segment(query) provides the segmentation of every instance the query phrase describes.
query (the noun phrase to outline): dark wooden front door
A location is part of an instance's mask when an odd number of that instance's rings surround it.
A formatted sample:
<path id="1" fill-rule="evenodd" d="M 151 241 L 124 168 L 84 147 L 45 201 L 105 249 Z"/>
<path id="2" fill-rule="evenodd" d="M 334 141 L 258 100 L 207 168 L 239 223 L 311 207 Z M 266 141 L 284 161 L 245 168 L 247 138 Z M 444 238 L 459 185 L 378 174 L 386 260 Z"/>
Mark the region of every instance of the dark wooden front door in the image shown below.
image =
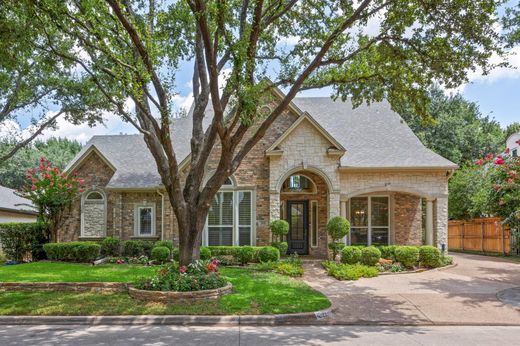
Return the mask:
<path id="1" fill-rule="evenodd" d="M 308 254 L 308 200 L 302 201 L 287 201 L 287 216 L 289 225 L 288 242 L 288 253 L 297 253 L 303 255 Z"/>

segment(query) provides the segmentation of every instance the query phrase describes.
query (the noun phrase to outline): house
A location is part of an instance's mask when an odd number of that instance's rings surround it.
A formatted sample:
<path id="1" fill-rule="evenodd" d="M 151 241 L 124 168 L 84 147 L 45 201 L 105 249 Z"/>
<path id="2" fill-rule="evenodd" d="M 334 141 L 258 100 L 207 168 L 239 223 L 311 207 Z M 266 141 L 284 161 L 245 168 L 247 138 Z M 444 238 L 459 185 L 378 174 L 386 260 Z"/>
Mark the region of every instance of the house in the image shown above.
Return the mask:
<path id="1" fill-rule="evenodd" d="M 506 148 L 509 148 L 510 152 L 509 150 L 511 156 L 516 157 L 520 156 L 520 132 L 519 132 L 511 134 L 507 139 L 506 142 Z"/>
<path id="2" fill-rule="evenodd" d="M 10 189 L 6 187 L 0 186 L 0 223 L 15 222 L 35 222 L 37 217 L 37 212 L 31 201 L 15 194 L 15 190 Z"/>
<path id="3" fill-rule="evenodd" d="M 289 251 L 321 257 L 326 257 L 328 238 L 325 225 L 330 217 L 340 215 L 350 219 L 352 230 L 344 241 L 348 244 L 432 244 L 446 250 L 447 238 L 448 179 L 458 166 L 423 146 L 404 121 L 384 102 L 353 108 L 350 102 L 335 101 L 327 97 L 297 97 L 246 157 L 235 173 L 227 180 L 214 199 L 203 235 L 202 245 L 266 245 L 272 241 L 268 226 L 270 221 L 281 218 L 288 220 L 291 228 L 288 238 Z M 69 172 L 75 172 L 86 181 L 87 189 L 74 205 L 59 234 L 59 241 L 94 239 L 113 236 L 123 239 L 171 239 L 178 243 L 178 233 L 174 215 L 152 158 L 141 135 L 114 135 L 110 136 L 94 136 L 65 169 Z M 173 120 L 172 141 L 183 170 L 188 164 L 192 123 L 189 113 L 186 118 Z M 268 111 L 283 96 L 279 90 L 272 89 L 272 98 L 259 111 Z M 205 172 L 210 173 L 216 163 L 209 162 Z M 206 123 L 211 120 L 211 109 L 207 109 Z"/>

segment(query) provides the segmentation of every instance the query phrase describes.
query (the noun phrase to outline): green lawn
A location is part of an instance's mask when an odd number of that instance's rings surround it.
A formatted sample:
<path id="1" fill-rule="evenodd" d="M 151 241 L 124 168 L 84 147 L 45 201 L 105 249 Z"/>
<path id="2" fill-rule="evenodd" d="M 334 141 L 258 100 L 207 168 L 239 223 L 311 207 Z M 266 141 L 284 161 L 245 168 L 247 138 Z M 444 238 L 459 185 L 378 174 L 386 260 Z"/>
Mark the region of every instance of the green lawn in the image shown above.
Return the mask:
<path id="1" fill-rule="evenodd" d="M 217 301 L 182 304 L 145 303 L 132 299 L 125 293 L 102 294 L 98 293 L 30 292 L 0 292 L 0 315 L 130 315 L 153 314 L 197 314 L 210 315 L 233 314 L 265 314 L 306 312 L 320 310 L 330 306 L 328 299 L 302 282 L 274 273 L 240 269 L 222 268 L 221 273 L 234 285 L 234 293 L 221 298 Z M 72 264 L 39 262 L 30 264 L 0 267 L 0 281 L 69 281 L 98 281 L 131 282 L 136 278 L 151 272 L 156 269 L 139 266 L 113 265 L 91 266 Z"/>

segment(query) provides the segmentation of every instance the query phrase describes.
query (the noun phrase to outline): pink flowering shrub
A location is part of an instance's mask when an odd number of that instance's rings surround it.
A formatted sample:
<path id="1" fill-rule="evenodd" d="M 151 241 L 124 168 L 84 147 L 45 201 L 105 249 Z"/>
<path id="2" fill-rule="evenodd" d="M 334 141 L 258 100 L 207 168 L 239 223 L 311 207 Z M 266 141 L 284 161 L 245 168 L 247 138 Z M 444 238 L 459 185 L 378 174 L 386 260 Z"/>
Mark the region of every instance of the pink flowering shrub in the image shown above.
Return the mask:
<path id="1" fill-rule="evenodd" d="M 56 240 L 56 233 L 63 221 L 63 215 L 72 202 L 83 190 L 84 181 L 76 176 L 69 176 L 62 172 L 50 162 L 42 157 L 38 167 L 28 170 L 26 174 L 26 183 L 23 189 L 22 195 L 32 201 L 38 210 L 40 220 L 44 222 L 48 225 L 50 234 L 53 240 Z"/>

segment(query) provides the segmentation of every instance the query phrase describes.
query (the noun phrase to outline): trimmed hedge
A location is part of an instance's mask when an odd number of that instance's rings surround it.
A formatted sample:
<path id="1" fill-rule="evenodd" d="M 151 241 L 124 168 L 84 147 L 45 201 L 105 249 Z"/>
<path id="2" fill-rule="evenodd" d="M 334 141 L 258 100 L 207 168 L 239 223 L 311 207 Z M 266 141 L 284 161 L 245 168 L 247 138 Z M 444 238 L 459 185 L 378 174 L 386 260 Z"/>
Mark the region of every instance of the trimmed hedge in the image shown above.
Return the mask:
<path id="1" fill-rule="evenodd" d="M 237 257 L 235 258 L 242 264 L 246 264 L 253 261 L 254 260 L 255 252 L 254 248 L 250 246 L 242 246 L 240 250 Z"/>
<path id="2" fill-rule="evenodd" d="M 2 249 L 7 258 L 16 261 L 22 261 L 24 256 L 31 252 L 33 260 L 45 259 L 45 253 L 42 248 L 43 244 L 48 241 L 46 235 L 47 227 L 42 223 L 24 223 L 14 222 L 12 223 L 4 223 L 0 224 L 0 242 L 2 245 Z"/>
<path id="3" fill-rule="evenodd" d="M 419 250 L 417 247 L 413 246 L 398 246 L 395 251 L 396 259 L 399 262 L 403 265 L 408 268 L 411 268 L 418 264 L 419 258 Z"/>
<path id="4" fill-rule="evenodd" d="M 164 246 L 157 246 L 153 248 L 151 252 L 151 256 L 152 260 L 162 263 L 166 262 L 167 261 L 171 251 L 168 247 Z"/>
<path id="5" fill-rule="evenodd" d="M 345 264 L 354 264 L 358 263 L 361 259 L 361 250 L 359 247 L 353 246 L 345 246 L 341 251 L 341 262 Z"/>
<path id="6" fill-rule="evenodd" d="M 154 247 L 157 247 L 162 246 L 166 247 L 171 251 L 174 247 L 173 241 L 171 240 L 162 240 L 155 242 Z"/>
<path id="7" fill-rule="evenodd" d="M 258 260 L 261 262 L 275 262 L 279 261 L 280 257 L 280 253 L 278 249 L 274 247 L 270 246 L 268 246 L 261 248 L 258 252 Z"/>
<path id="8" fill-rule="evenodd" d="M 361 251 L 361 263 L 370 266 L 375 266 L 378 262 L 381 257 L 381 253 L 379 249 L 378 249 L 374 246 L 370 246 L 363 248 Z"/>
<path id="9" fill-rule="evenodd" d="M 398 246 L 394 245 L 387 245 L 385 246 L 380 246 L 378 247 L 381 252 L 381 258 L 388 259 L 393 260 L 391 261 L 396 261 L 395 252 L 395 251 Z"/>
<path id="10" fill-rule="evenodd" d="M 438 267 L 442 265 L 442 254 L 440 250 L 436 247 L 432 246 L 420 246 L 419 249 L 419 261 L 423 267 L 427 267 L 434 268 Z"/>
<path id="11" fill-rule="evenodd" d="M 100 252 L 101 256 L 115 257 L 119 257 L 121 254 L 121 245 L 122 243 L 120 239 L 115 238 L 111 237 L 107 237 L 100 242 L 101 247 Z"/>
<path id="12" fill-rule="evenodd" d="M 275 247 L 276 248 L 280 251 L 280 255 L 284 256 L 285 255 L 286 255 L 288 248 L 288 243 L 286 242 L 272 242 L 271 246 Z"/>
<path id="13" fill-rule="evenodd" d="M 201 247 L 200 248 L 200 259 L 203 260 L 208 260 L 212 257 L 212 253 L 210 249 L 207 247 L 203 246 Z"/>
<path id="14" fill-rule="evenodd" d="M 94 242 L 81 242 L 54 243 L 48 243 L 43 246 L 43 248 L 48 258 L 52 260 L 81 262 L 93 262 L 100 254 L 101 245 Z"/>

